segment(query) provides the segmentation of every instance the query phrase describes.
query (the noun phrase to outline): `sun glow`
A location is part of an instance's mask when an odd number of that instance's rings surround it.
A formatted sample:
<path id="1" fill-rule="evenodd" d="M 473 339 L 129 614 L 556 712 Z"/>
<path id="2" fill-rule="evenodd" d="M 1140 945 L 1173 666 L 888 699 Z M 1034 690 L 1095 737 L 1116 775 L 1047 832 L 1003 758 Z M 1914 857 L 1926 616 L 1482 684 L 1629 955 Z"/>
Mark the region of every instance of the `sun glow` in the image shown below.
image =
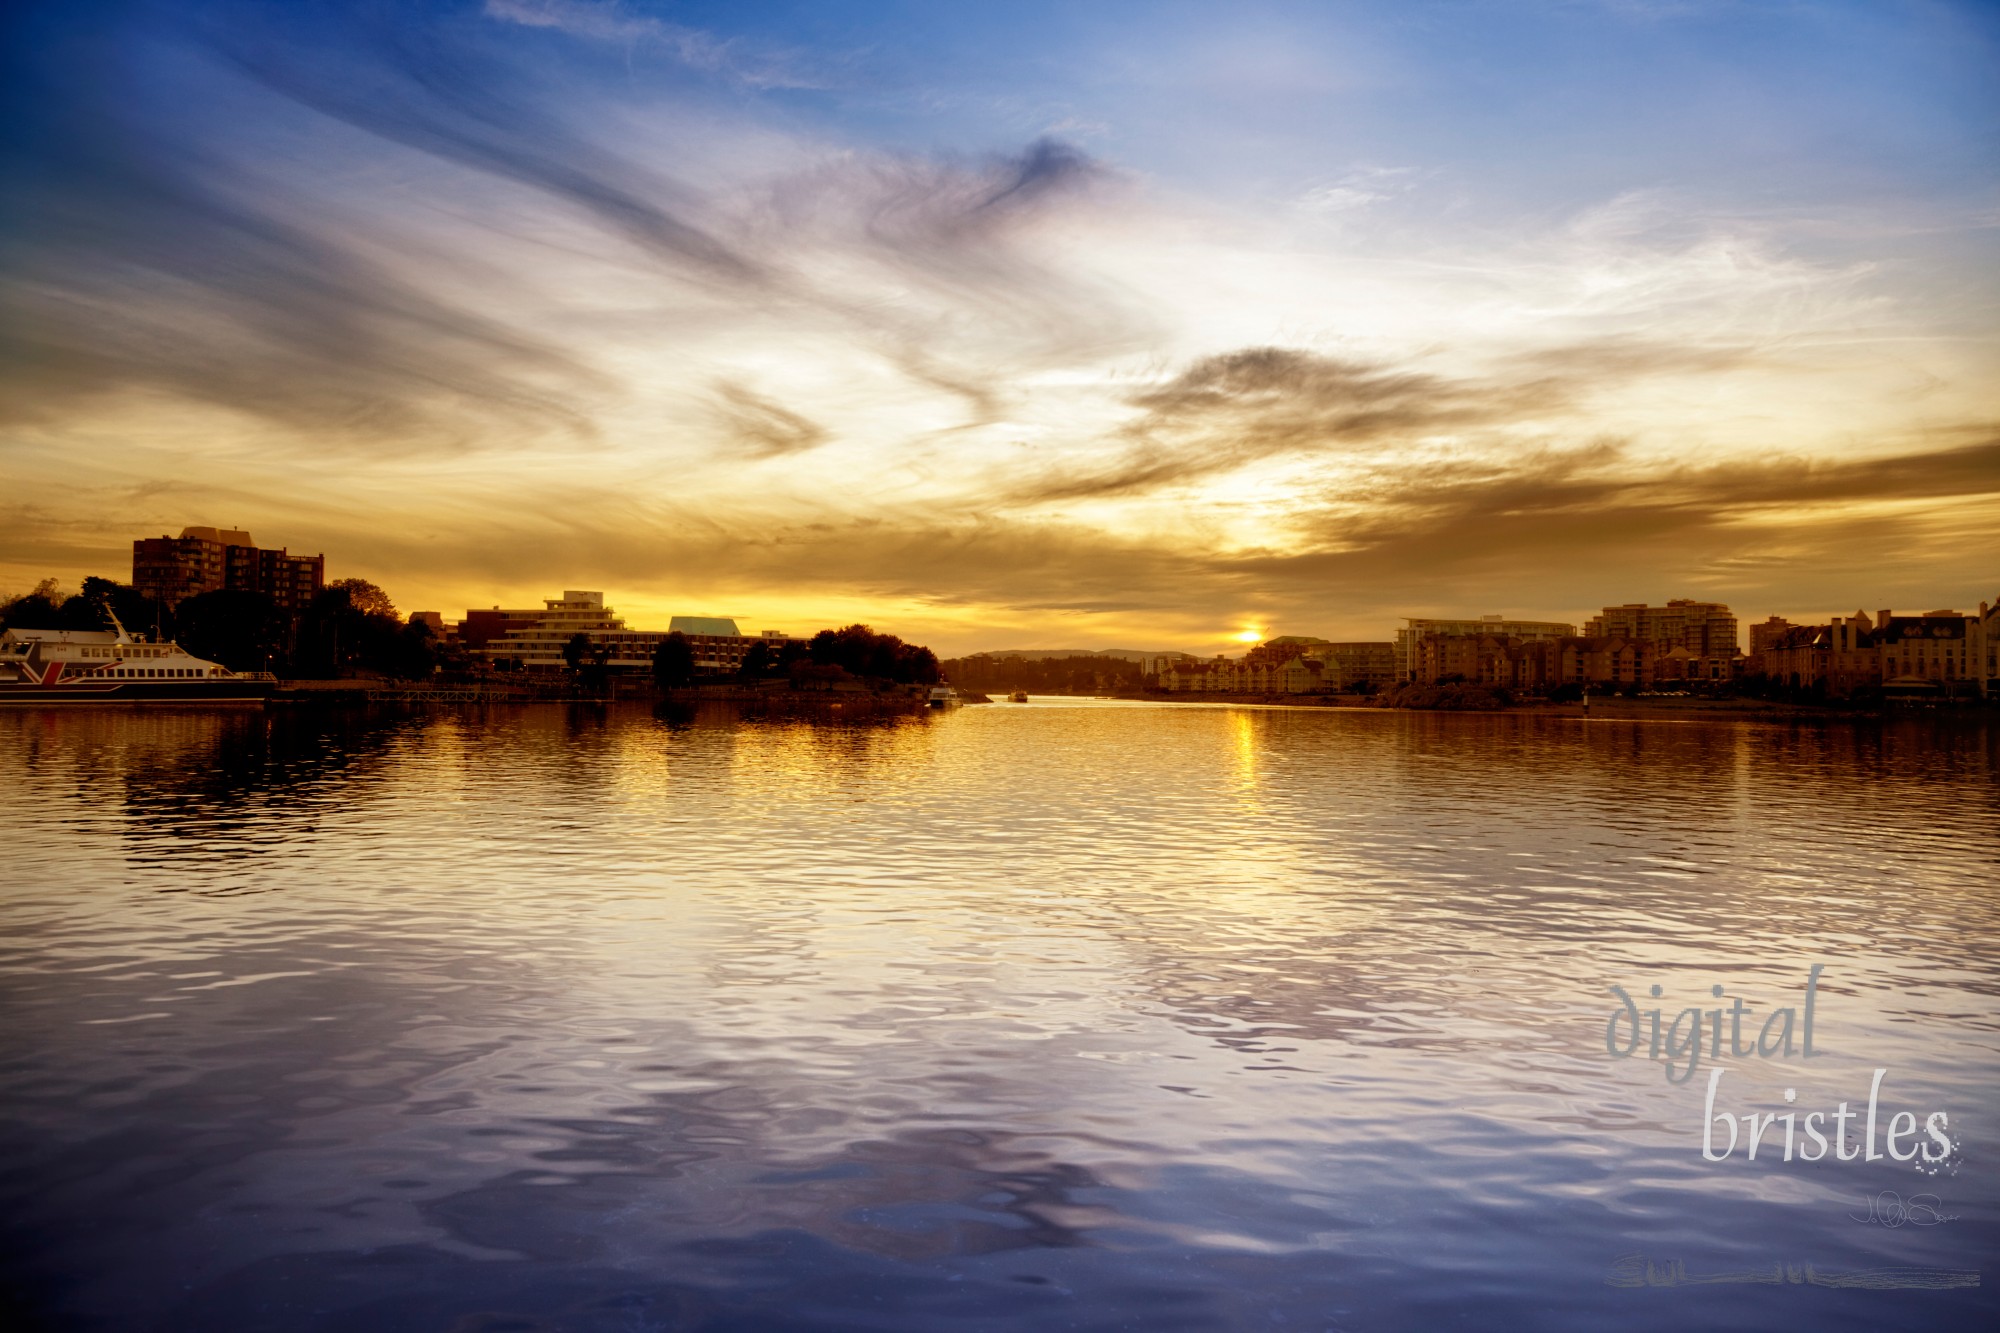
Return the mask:
<path id="1" fill-rule="evenodd" d="M 1249 628 L 1240 631 L 1234 635 L 1236 641 L 1249 644 L 1261 642 L 1263 635 L 1259 629 Z"/>

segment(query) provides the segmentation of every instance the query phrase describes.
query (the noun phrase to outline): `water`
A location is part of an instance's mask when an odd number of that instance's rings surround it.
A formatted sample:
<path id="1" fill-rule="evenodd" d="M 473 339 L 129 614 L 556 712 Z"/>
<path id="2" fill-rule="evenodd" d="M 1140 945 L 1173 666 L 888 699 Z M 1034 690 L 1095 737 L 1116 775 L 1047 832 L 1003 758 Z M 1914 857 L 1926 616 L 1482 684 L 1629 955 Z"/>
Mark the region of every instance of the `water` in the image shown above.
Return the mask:
<path id="1" fill-rule="evenodd" d="M 1936 723 L 1811 727 L 1035 702 L 855 726 L 551 706 L 418 715 L 0 714 L 0 1257 L 0 1325 L 110 1330 L 806 1330 L 1987 1327 L 1996 1307 L 2000 764 L 1994 728 Z M 1716 1105 L 1733 1115 L 1862 1107 L 1881 1067 L 1880 1114 L 1947 1112 L 1948 1161 L 1783 1161 L 1775 1128 L 1755 1162 L 1701 1156 L 1708 1068 L 1726 1067 Z M 1680 1085 L 1659 1061 L 1606 1053 L 1616 983 L 1647 1007 L 1801 1005 L 1816 962 L 1815 1058 L 1708 1058 Z M 1932 1289 L 1826 1285 L 1891 1268 Z"/>

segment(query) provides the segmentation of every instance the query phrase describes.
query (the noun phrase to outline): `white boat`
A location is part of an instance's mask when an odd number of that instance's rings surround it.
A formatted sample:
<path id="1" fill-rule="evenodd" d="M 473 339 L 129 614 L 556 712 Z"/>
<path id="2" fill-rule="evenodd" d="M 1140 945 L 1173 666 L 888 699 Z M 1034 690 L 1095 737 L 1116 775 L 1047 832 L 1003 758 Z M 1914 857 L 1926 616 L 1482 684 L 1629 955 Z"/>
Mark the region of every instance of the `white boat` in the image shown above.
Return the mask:
<path id="1" fill-rule="evenodd" d="M 237 673 L 215 662 L 195 657 L 173 642 L 147 642 L 131 638 L 113 616 L 114 630 L 94 631 L 11 628 L 0 634 L 0 706 L 55 706 L 105 704 L 263 704 L 276 684 L 269 672 Z"/>
<path id="2" fill-rule="evenodd" d="M 958 705 L 963 702 L 955 689 L 947 683 L 942 682 L 930 688 L 927 705 L 932 708 L 946 708 Z"/>

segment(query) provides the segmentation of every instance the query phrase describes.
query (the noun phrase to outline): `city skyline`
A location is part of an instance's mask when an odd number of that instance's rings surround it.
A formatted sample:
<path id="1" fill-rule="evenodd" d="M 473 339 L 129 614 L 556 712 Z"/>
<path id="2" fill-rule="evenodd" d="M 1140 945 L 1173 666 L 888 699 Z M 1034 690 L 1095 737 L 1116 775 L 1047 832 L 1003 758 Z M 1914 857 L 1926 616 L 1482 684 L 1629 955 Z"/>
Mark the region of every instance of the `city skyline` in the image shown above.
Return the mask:
<path id="1" fill-rule="evenodd" d="M 1810 623 L 1868 608 L 1971 610 L 2000 590 L 2000 377 L 1996 363 L 1995 15 L 1975 5 L 1526 4 L 1506 6 L 1015 6 L 974 15 L 885 6 L 727 6 L 516 0 L 369 8 L 183 2 L 92 11 L 25 5 L 7 17 L 8 207 L 0 242 L 0 348 L 5 348 L 0 591 L 120 571 L 132 537 L 202 524 L 259 532 L 390 589 L 405 609 L 533 605 L 555 587 L 605 588 L 635 625 L 700 611 L 793 630 L 862 620 L 952 655 L 1041 644 L 1225 651 L 1254 631 L 1373 640 L 1407 617 L 1487 614 L 1580 623 L 1609 602 L 1694 598 Z"/>

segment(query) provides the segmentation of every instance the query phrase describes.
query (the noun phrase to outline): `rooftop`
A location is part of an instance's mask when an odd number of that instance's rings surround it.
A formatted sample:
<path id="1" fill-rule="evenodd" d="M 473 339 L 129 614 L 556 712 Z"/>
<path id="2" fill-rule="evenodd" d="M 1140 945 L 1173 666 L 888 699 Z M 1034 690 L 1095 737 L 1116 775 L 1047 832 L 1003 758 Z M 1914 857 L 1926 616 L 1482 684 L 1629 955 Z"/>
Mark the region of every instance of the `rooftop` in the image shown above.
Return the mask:
<path id="1" fill-rule="evenodd" d="M 676 615 L 671 618 L 669 632 L 677 631 L 689 635 L 724 637 L 740 637 L 736 622 L 730 618 Z"/>

